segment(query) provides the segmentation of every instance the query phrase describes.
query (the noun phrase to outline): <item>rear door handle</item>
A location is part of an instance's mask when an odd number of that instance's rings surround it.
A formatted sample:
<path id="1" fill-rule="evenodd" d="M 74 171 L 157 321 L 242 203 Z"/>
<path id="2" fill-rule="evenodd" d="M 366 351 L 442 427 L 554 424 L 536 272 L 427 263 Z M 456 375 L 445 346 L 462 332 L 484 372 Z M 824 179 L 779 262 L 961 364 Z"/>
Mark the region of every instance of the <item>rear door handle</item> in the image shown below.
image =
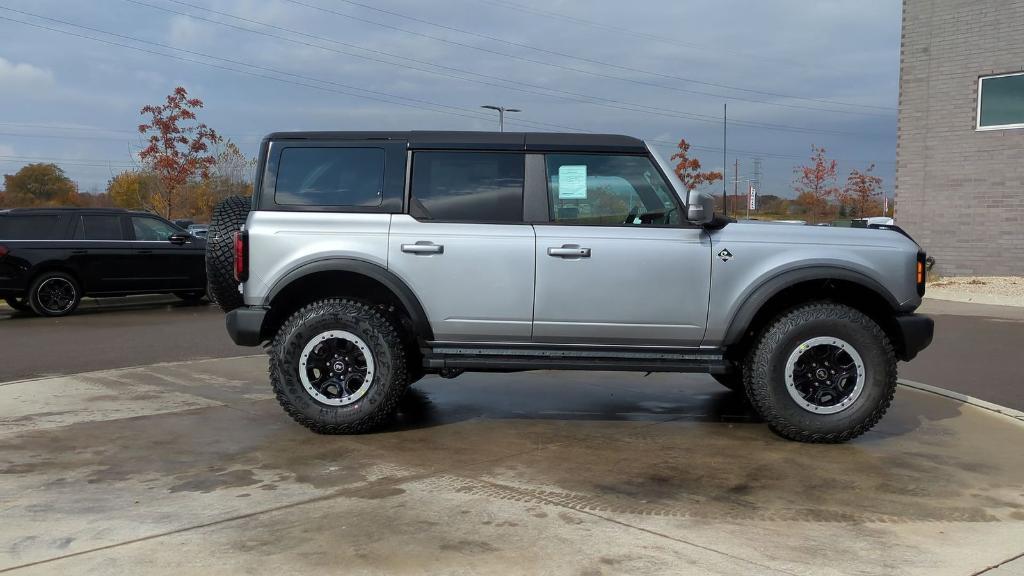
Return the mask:
<path id="1" fill-rule="evenodd" d="M 413 244 L 402 244 L 401 249 L 403 252 L 415 254 L 442 254 L 444 251 L 444 246 L 427 241 L 420 241 Z"/>
<path id="2" fill-rule="evenodd" d="M 72 249 L 71 254 L 77 255 L 86 254 L 88 253 L 88 250 L 73 250 Z"/>
<path id="3" fill-rule="evenodd" d="M 141 254 L 151 254 L 154 252 L 151 250 L 140 250 L 136 253 Z"/>
<path id="4" fill-rule="evenodd" d="M 566 258 L 589 258 L 591 255 L 591 249 L 577 246 L 578 245 L 564 245 L 560 247 L 549 247 L 546 253 L 550 256 Z"/>

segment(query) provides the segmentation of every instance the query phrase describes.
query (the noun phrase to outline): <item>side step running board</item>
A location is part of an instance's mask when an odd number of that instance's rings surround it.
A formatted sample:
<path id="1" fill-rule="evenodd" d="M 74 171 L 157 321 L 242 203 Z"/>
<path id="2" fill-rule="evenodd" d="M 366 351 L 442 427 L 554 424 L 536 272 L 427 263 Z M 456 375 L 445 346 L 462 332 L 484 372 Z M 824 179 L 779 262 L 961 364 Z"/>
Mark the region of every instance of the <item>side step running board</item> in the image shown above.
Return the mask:
<path id="1" fill-rule="evenodd" d="M 423 350 L 425 368 L 432 370 L 452 369 L 490 371 L 513 371 L 555 369 L 560 370 L 590 370 L 666 372 L 726 373 L 727 367 L 721 350 L 705 349 L 622 347 L 563 347 L 528 344 L 520 345 L 465 345 L 445 343 L 432 343 Z"/>

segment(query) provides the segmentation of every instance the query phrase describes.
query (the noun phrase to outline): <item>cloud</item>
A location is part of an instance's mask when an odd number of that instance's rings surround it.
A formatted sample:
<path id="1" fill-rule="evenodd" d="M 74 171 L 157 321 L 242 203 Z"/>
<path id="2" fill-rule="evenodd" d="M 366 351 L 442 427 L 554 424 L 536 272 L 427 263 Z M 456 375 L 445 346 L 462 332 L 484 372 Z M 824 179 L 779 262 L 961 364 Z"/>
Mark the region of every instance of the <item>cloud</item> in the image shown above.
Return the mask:
<path id="1" fill-rule="evenodd" d="M 26 63 L 14 63 L 0 56 L 0 93 L 19 93 L 29 91 L 37 92 L 41 90 L 47 90 L 54 85 L 54 75 L 51 70 L 39 67 Z"/>
<path id="2" fill-rule="evenodd" d="M 175 46 L 189 48 L 199 48 L 207 45 L 214 39 L 215 35 L 210 27 L 199 21 L 183 16 L 174 16 L 170 21 L 168 34 L 168 38 L 171 44 Z"/>

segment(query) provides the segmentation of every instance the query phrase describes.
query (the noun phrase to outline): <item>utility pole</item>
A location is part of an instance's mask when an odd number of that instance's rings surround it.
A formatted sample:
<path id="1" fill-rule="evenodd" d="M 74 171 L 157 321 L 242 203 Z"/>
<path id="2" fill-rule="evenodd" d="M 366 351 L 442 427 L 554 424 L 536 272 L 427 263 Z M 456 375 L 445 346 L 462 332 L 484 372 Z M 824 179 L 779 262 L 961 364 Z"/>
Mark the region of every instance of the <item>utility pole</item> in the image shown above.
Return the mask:
<path id="1" fill-rule="evenodd" d="M 739 180 L 738 173 L 738 156 L 735 160 L 734 169 L 734 197 L 738 197 L 738 184 Z"/>
<path id="2" fill-rule="evenodd" d="M 758 157 L 753 159 L 753 175 L 749 186 L 753 189 L 755 194 L 759 194 L 761 187 L 761 164 L 762 160 Z M 749 214 L 751 202 L 751 198 L 748 196 L 747 205 L 747 216 L 749 220 Z M 756 203 L 755 205 L 755 212 L 756 210 Z"/>
<path id="3" fill-rule="evenodd" d="M 510 113 L 517 112 L 521 112 L 521 109 L 507 108 L 501 106 L 487 105 L 482 105 L 481 108 L 490 109 L 498 111 L 499 115 L 499 132 L 503 132 L 503 117 L 506 112 Z"/>
<path id="4" fill-rule="evenodd" d="M 722 195 L 723 199 L 723 216 L 728 215 L 727 204 L 727 193 L 726 180 L 724 176 L 727 164 L 727 102 L 723 104 L 723 176 L 722 180 L 723 184 L 723 191 Z"/>

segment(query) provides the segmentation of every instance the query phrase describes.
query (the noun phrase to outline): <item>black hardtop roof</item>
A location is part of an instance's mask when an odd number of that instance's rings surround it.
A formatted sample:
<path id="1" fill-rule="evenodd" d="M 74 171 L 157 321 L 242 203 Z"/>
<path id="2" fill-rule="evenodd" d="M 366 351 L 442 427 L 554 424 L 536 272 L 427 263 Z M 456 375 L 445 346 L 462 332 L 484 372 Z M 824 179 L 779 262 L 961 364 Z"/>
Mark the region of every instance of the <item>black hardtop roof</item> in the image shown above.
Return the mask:
<path id="1" fill-rule="evenodd" d="M 266 140 L 288 140 L 383 141 L 406 142 L 409 149 L 455 149 L 578 152 L 610 152 L 643 153 L 646 149 L 642 141 L 630 136 L 611 134 L 522 132 L 442 131 L 390 131 L 372 132 L 350 131 L 304 131 L 300 132 L 275 132 L 266 136 Z"/>
<path id="2" fill-rule="evenodd" d="M 30 208 L 16 208 L 0 209 L 0 215 L 11 214 L 33 214 L 56 213 L 78 212 L 97 213 L 132 214 L 149 215 L 156 215 L 148 212 L 135 210 L 128 210 L 123 208 L 81 207 L 32 207 Z"/>

